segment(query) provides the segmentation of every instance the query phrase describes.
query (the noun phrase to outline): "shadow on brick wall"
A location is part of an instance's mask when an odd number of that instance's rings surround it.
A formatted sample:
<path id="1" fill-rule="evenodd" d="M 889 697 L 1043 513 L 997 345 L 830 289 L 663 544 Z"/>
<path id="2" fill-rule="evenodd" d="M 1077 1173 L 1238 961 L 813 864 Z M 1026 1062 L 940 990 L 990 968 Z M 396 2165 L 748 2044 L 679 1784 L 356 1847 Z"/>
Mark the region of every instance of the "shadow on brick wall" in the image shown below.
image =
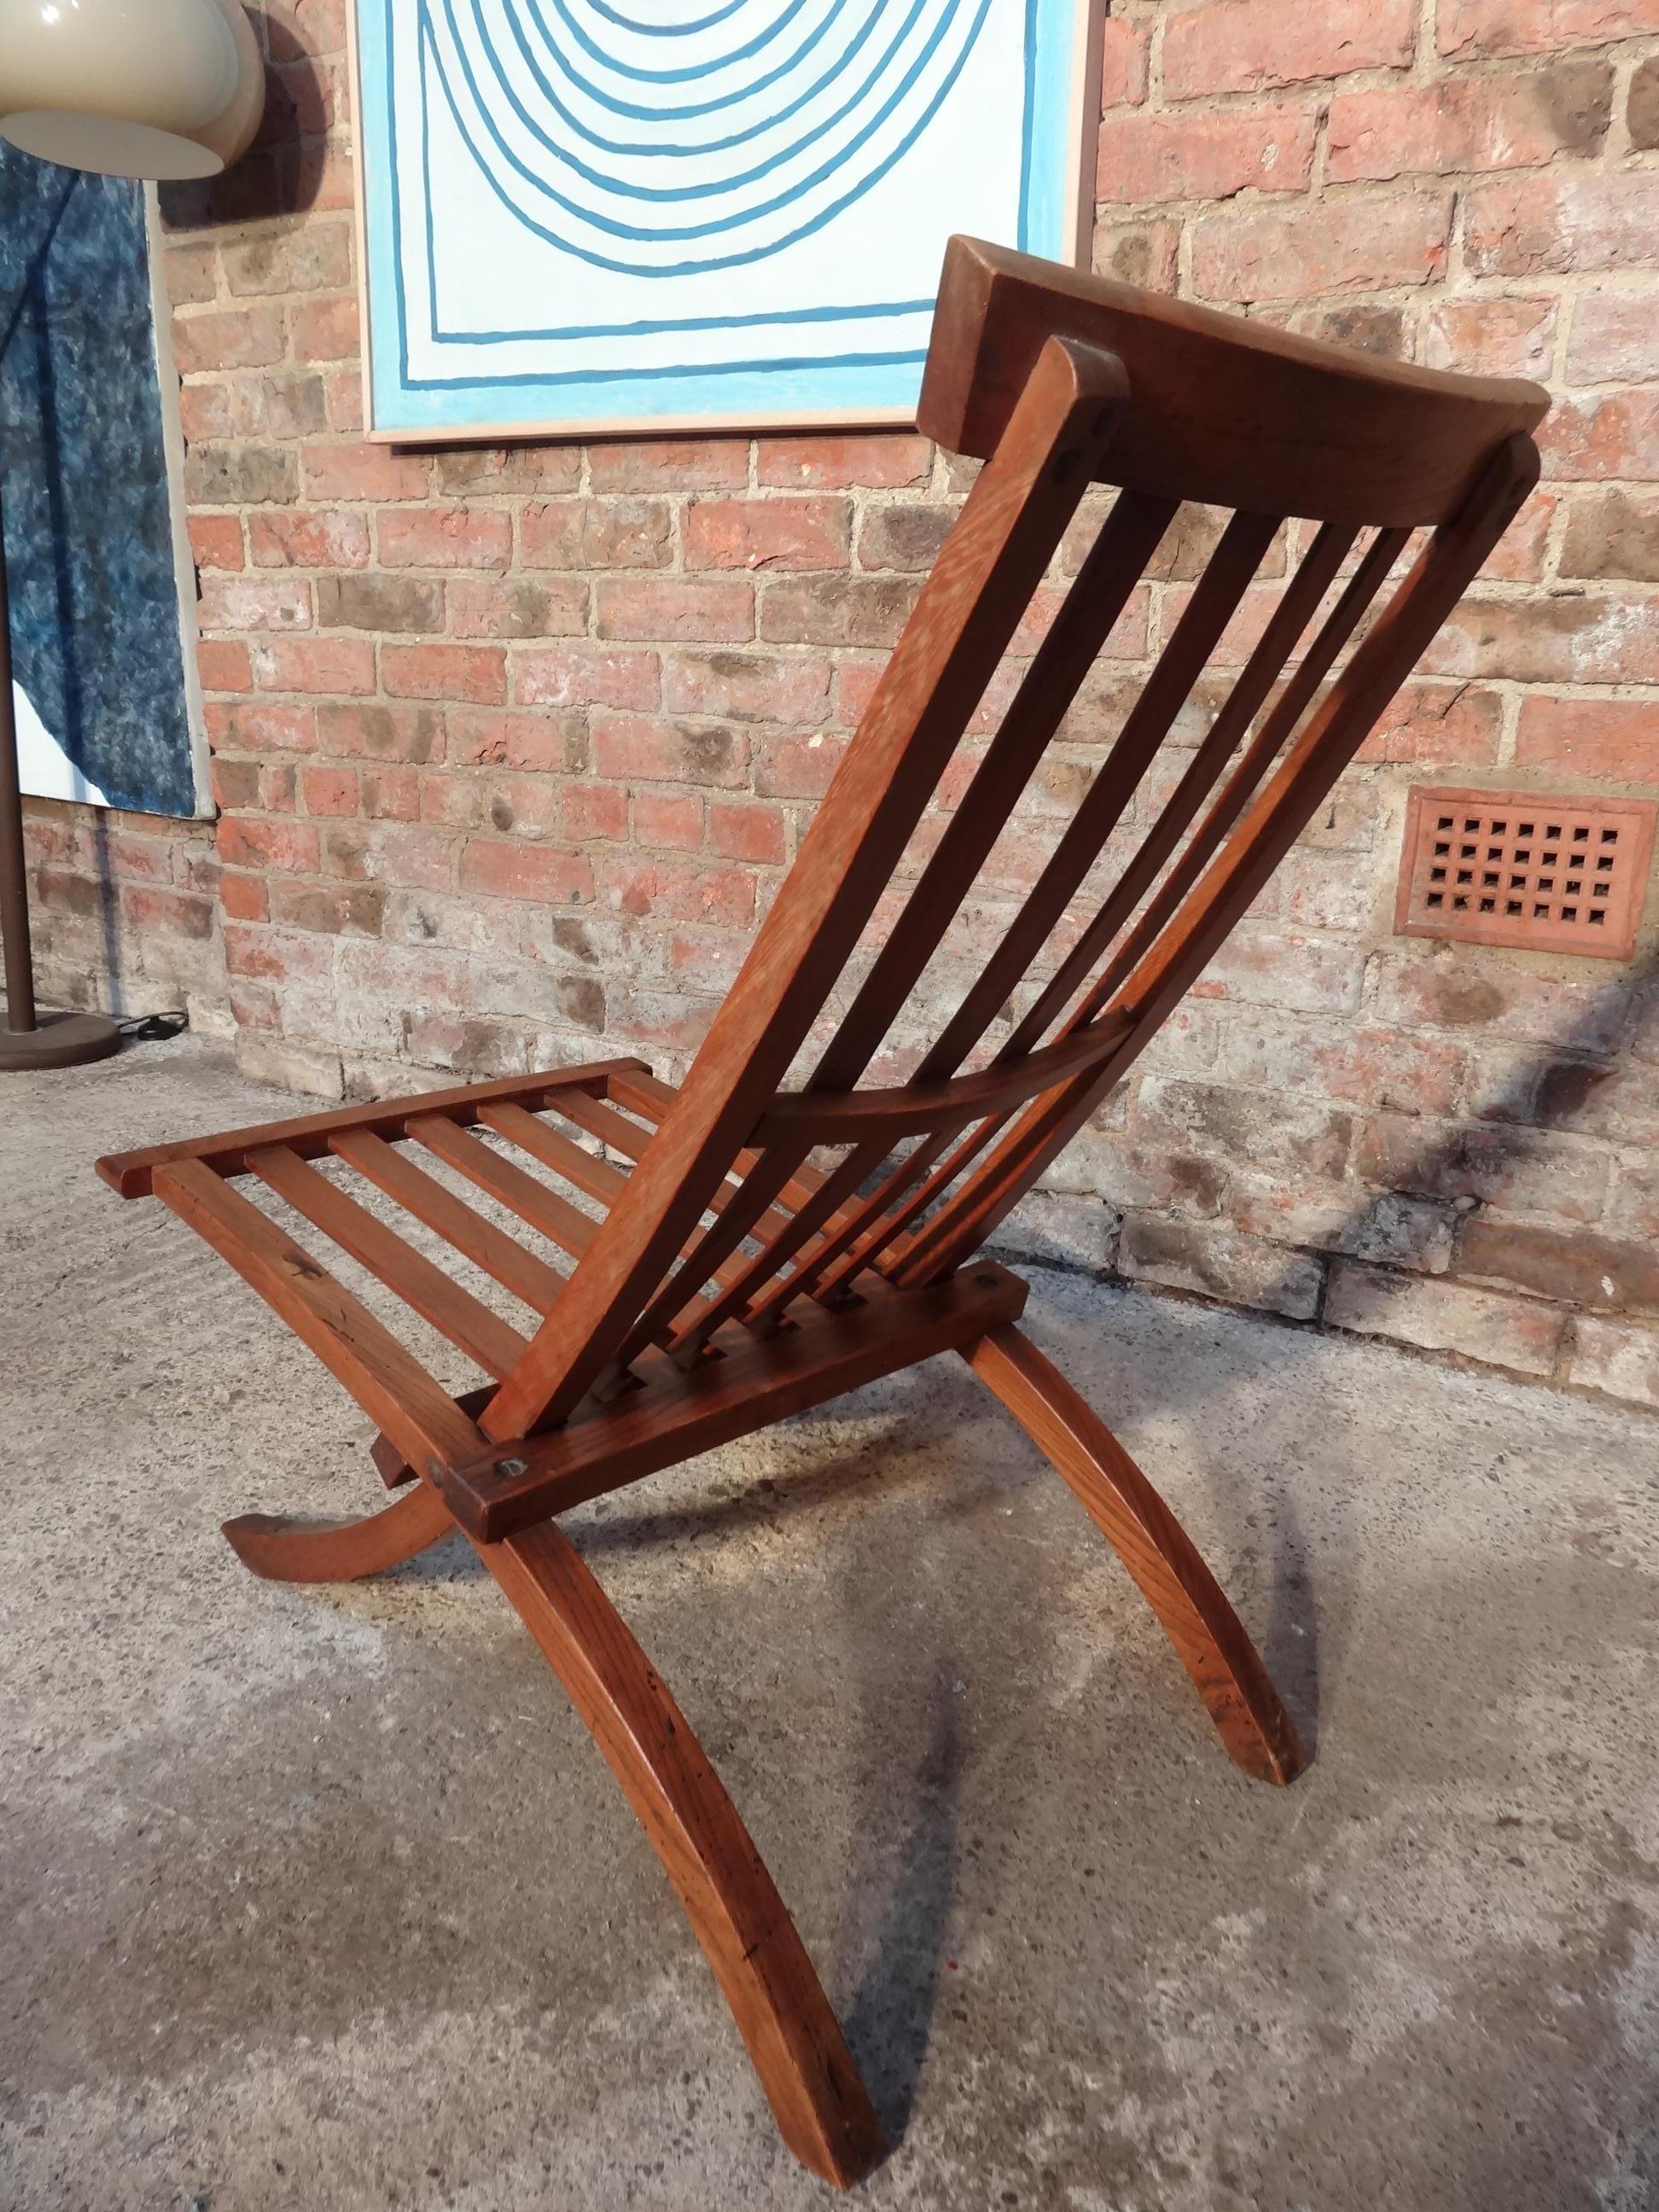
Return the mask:
<path id="1" fill-rule="evenodd" d="M 1059 1229 L 1047 1235 L 1042 1195 L 1011 1219 L 995 1249 L 1014 1265 L 1048 1265 L 1250 1309 L 1294 1323 L 1327 1325 L 1557 1382 L 1569 1381 L 1575 1314 L 1619 1322 L 1659 1313 L 1659 1260 L 1638 1230 L 1609 1228 L 1598 1192 L 1576 1197 L 1567 1183 L 1574 1161 L 1559 1139 L 1583 1136 L 1609 1146 L 1639 1123 L 1644 1062 L 1631 1056 L 1635 1033 L 1659 1005 L 1659 952 L 1650 951 L 1585 997 L 1569 1032 L 1545 1043 L 1487 1031 L 1486 1043 L 1501 1046 L 1507 1066 L 1477 1108 L 1425 1122 L 1371 1102 L 1353 1107 L 1355 1115 L 1379 1114 L 1386 1125 L 1346 1219 L 1328 1234 L 1304 1242 L 1233 1228 L 1224 1182 L 1232 1154 L 1194 1158 L 1194 1170 L 1211 1170 L 1213 1202 L 1206 1212 L 1125 1206 L 1118 1243 L 1093 1265 L 1073 1234 L 1078 1200 L 1061 1196 Z M 1462 977 L 1468 1036 L 1504 1009 L 1481 974 Z M 1521 1183 L 1538 1195 L 1509 1195 Z"/>
<path id="2" fill-rule="evenodd" d="M 331 92 L 306 53 L 278 22 L 267 19 L 271 52 L 265 68 L 265 108 L 255 143 L 243 158 L 217 178 L 196 182 L 161 184 L 158 199 L 163 221 L 168 230 L 200 229 L 305 213 L 321 198 L 341 157 L 331 154 L 325 135 L 332 119 Z"/>

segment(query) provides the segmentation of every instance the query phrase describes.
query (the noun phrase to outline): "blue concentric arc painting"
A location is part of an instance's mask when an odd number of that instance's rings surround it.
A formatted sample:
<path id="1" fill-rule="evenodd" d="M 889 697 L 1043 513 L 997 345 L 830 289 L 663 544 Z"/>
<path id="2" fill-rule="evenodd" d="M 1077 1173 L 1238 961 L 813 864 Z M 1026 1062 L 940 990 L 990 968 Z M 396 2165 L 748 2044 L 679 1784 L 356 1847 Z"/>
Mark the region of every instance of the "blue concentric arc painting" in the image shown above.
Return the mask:
<path id="1" fill-rule="evenodd" d="M 945 239 L 960 230 L 1065 260 L 1073 258 L 1087 22 L 1097 0 L 362 0 L 357 18 L 372 428 L 381 434 L 440 437 L 468 430 L 900 419 L 915 408 Z"/>

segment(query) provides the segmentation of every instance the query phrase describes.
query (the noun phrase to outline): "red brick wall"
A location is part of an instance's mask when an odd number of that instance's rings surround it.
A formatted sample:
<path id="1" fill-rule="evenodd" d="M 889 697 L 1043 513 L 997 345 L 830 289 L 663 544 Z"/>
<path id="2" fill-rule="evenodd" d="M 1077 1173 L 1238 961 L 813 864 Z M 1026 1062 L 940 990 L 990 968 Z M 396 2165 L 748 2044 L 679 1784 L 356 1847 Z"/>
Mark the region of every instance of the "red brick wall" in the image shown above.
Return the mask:
<path id="1" fill-rule="evenodd" d="M 1126 0 L 1107 21 L 1097 260 L 1124 276 L 1431 363 L 1537 375 L 1556 389 L 1542 490 L 1416 682 L 1155 1057 L 1061 1164 L 1023 1235 L 1130 1275 L 1659 1403 L 1659 1015 L 1650 933 L 1633 967 L 1427 946 L 1389 933 L 1405 792 L 1413 778 L 1659 790 L 1659 6 L 1655 0 Z M 178 963 L 206 1009 L 221 937 L 240 1054 L 250 1071 L 323 1092 L 410 1085 L 417 1068 L 485 1073 L 626 1045 L 683 1064 L 787 864 L 963 487 L 950 465 L 914 436 L 764 439 L 427 453 L 361 441 L 342 0 L 270 0 L 273 102 L 264 148 L 213 193 L 172 197 L 169 255 L 218 799 L 218 925 L 198 835 L 122 823 L 114 842 L 120 925 L 158 991 Z M 1181 601 L 1190 565 L 1178 549 L 1129 611 L 1035 808 L 1074 793 Z M 86 818 L 59 809 L 41 827 L 49 956 L 69 977 L 99 971 L 98 881 Z M 987 884 L 988 927 L 1018 895 L 1014 879 Z"/>

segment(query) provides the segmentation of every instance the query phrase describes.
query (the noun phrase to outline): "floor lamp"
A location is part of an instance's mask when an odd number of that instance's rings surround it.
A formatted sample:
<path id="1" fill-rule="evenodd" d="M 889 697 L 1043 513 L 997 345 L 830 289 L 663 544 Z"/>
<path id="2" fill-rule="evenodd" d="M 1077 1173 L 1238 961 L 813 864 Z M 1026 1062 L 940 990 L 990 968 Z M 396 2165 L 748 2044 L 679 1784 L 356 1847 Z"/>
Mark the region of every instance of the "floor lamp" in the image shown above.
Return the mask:
<path id="1" fill-rule="evenodd" d="M 240 0 L 6 0 L 0 19 L 0 135 L 23 152 L 70 168 L 137 179 L 198 179 L 215 176 L 247 149 L 263 113 L 264 79 L 260 54 Z M 101 1014 L 38 1011 L 34 995 L 3 549 L 0 538 L 0 939 L 3 940 L 6 1005 L 0 1032 L 0 1071 L 72 1066 L 106 1057 L 119 1044 L 118 1026 Z"/>

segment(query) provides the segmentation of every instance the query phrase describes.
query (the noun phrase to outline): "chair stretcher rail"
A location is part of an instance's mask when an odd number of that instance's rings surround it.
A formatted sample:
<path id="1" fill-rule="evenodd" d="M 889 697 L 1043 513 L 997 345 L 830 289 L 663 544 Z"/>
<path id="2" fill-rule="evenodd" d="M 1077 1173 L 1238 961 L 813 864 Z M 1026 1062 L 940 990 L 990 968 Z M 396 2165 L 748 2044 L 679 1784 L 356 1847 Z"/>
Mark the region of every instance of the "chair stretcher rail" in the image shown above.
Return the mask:
<path id="1" fill-rule="evenodd" d="M 725 1355 L 685 1372 L 662 1353 L 639 1362 L 641 1387 L 625 1399 L 607 1404 L 587 1403 L 564 1427 L 501 1444 L 469 1463 L 436 1468 L 433 1475 L 457 1521 L 478 1541 L 492 1541 L 936 1353 L 971 1345 L 989 1330 L 1019 1318 L 1028 1295 L 1027 1285 L 1000 1265 L 981 1262 L 922 1294 L 896 1292 L 874 1278 L 864 1278 L 864 1302 L 835 1313 L 811 1308 L 793 1330 L 759 1341 L 734 1331 L 720 1340 Z"/>

